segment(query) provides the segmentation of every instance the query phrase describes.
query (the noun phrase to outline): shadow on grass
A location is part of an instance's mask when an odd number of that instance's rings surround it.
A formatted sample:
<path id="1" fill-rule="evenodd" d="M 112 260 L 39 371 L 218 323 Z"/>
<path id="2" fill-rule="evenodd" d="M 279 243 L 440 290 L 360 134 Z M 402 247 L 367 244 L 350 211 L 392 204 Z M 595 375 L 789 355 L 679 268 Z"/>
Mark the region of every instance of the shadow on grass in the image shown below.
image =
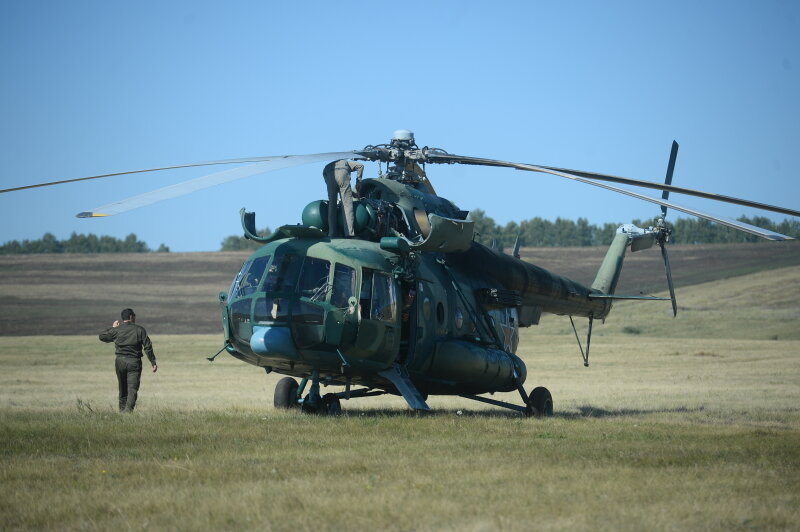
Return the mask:
<path id="1" fill-rule="evenodd" d="M 409 409 L 405 410 L 389 409 L 358 409 L 344 410 L 342 415 L 350 417 L 377 417 L 396 418 L 400 417 L 415 418 L 460 417 L 508 418 L 514 418 L 525 417 L 519 412 L 508 410 L 483 410 L 451 409 L 436 409 L 428 411 L 416 411 Z"/>
<path id="2" fill-rule="evenodd" d="M 476 410 L 447 408 L 428 411 L 401 410 L 395 409 L 344 409 L 342 415 L 346 417 L 385 418 L 473 417 L 478 418 L 523 418 L 527 417 L 521 412 L 499 408 L 492 410 Z M 558 419 L 613 418 L 621 418 L 655 414 L 678 413 L 694 413 L 703 411 L 705 407 L 690 408 L 684 407 L 657 409 L 627 409 L 609 410 L 588 405 L 578 407 L 578 412 L 555 412 L 553 417 Z"/>
<path id="3" fill-rule="evenodd" d="M 568 419 L 587 418 L 598 418 L 627 417 L 654 414 L 677 413 L 689 413 L 700 412 L 704 410 L 702 406 L 695 408 L 682 407 L 657 409 L 626 409 L 610 410 L 594 407 L 590 405 L 578 406 L 578 413 L 568 413 L 558 414 L 556 416 Z"/>

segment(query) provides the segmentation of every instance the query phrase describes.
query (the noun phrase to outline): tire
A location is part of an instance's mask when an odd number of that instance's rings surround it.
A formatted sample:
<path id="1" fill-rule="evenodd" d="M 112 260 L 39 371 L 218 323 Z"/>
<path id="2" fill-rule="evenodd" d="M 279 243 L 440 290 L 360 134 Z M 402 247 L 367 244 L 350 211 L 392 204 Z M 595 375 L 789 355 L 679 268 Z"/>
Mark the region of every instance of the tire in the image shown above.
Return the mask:
<path id="1" fill-rule="evenodd" d="M 341 404 L 339 399 L 336 395 L 332 394 L 326 394 L 322 399 L 322 404 L 323 406 L 322 411 L 327 415 L 336 416 L 340 416 L 342 412 Z"/>
<path id="2" fill-rule="evenodd" d="M 274 393 L 274 407 L 278 409 L 288 409 L 298 407 L 297 398 L 297 393 L 299 386 L 296 380 L 290 377 L 284 377 L 276 385 Z"/>
<path id="3" fill-rule="evenodd" d="M 533 409 L 532 416 L 537 417 L 553 417 L 553 402 L 551 394 L 547 388 L 543 387 L 536 387 L 531 393 L 529 397 L 529 404 Z"/>

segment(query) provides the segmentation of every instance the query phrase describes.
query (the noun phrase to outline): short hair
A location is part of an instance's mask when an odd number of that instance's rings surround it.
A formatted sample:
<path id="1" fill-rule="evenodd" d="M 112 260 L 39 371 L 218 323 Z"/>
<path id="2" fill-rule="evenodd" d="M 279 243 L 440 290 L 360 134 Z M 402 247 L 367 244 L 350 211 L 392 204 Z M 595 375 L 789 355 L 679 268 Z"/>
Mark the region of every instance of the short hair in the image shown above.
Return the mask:
<path id="1" fill-rule="evenodd" d="M 121 311 L 121 319 L 124 321 L 130 320 L 131 317 L 135 316 L 135 314 L 133 310 L 129 308 L 127 308 Z"/>

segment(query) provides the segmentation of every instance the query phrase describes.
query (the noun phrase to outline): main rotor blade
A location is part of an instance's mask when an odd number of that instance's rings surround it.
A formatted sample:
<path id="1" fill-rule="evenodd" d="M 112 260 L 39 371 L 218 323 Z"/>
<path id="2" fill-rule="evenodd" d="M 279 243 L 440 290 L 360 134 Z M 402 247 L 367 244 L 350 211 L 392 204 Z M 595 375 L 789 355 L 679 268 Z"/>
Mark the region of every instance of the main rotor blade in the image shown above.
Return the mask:
<path id="1" fill-rule="evenodd" d="M 282 156 L 275 156 L 255 157 L 210 161 L 136 170 L 104 174 L 30 185 L 5 189 L 0 189 L 0 193 L 3 193 L 28 189 L 89 180 L 118 176 L 185 168 L 218 165 L 237 164 L 263 162 L 268 162 L 276 159 L 287 158 L 297 158 L 308 157 L 305 155 L 286 155 Z M 361 156 L 359 152 L 337 152 L 329 155 L 343 155 L 341 158 L 348 158 Z M 309 156 L 320 155 L 327 155 L 329 154 L 313 154 Z"/>
<path id="2" fill-rule="evenodd" d="M 794 238 L 745 223 L 709 214 L 668 201 L 647 196 L 635 192 L 574 175 L 561 170 L 555 170 L 551 168 L 526 164 L 458 156 L 445 155 L 428 156 L 438 159 L 455 158 L 460 160 L 450 161 L 455 163 L 507 167 L 523 170 L 550 174 L 599 187 L 660 205 L 666 206 L 685 213 L 730 227 L 771 240 L 790 240 Z M 431 162 L 448 162 L 443 159 Z M 661 188 L 665 185 L 657 185 Z"/>
<path id="3" fill-rule="evenodd" d="M 661 251 L 664 263 L 670 296 L 672 304 L 673 314 L 674 318 L 677 314 L 677 305 L 676 298 L 669 260 L 667 251 L 664 243 L 660 243 Z"/>
<path id="4" fill-rule="evenodd" d="M 200 166 L 212 164 L 228 164 L 236 162 L 259 161 L 249 165 L 210 174 L 108 204 L 77 214 L 78 218 L 101 217 L 116 214 L 187 194 L 216 185 L 254 175 L 290 167 L 322 161 L 356 157 L 361 156 L 356 152 L 332 152 L 304 155 L 293 155 L 266 157 L 244 160 L 231 160 L 223 162 L 201 163 L 181 167 Z M 124 174 L 141 172 L 142 171 L 124 172 Z M 147 171 L 162 170 L 169 168 L 161 168 Z"/>
<path id="5" fill-rule="evenodd" d="M 683 194 L 776 212 L 792 216 L 800 217 L 800 211 L 739 198 L 701 191 L 654 182 L 596 173 L 554 167 L 542 166 L 447 154 L 429 154 L 427 157 L 429 162 L 438 163 L 451 163 L 515 168 L 521 170 L 549 173 L 556 175 L 570 174 L 570 178 L 579 177 L 595 180 L 612 182 Z"/>

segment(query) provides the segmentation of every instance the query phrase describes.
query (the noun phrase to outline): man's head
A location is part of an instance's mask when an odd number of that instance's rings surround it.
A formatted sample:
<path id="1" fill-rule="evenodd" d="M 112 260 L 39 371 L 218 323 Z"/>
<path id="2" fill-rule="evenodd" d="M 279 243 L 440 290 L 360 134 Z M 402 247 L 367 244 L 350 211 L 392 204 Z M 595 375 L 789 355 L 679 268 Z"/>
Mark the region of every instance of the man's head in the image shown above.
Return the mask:
<path id="1" fill-rule="evenodd" d="M 135 321 L 135 314 L 133 310 L 129 308 L 125 308 L 121 313 L 121 317 L 122 321 Z"/>

